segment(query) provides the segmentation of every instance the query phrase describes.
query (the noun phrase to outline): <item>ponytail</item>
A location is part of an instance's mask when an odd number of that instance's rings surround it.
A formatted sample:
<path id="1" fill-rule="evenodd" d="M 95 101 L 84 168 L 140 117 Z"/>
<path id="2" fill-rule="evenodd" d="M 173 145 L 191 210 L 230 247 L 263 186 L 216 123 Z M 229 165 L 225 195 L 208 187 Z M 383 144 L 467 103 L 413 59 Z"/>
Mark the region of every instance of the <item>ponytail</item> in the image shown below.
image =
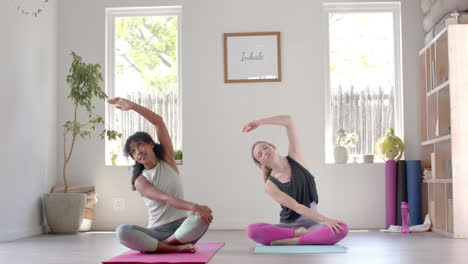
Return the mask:
<path id="1" fill-rule="evenodd" d="M 144 169 L 144 166 L 142 164 L 135 162 L 135 165 L 133 167 L 133 171 L 131 180 L 132 190 L 135 191 L 136 189 L 134 185 L 134 184 L 136 180 L 141 174 Z"/>
<path id="2" fill-rule="evenodd" d="M 263 169 L 262 167 L 263 179 L 266 184 L 266 180 L 267 181 L 269 176 L 271 175 L 272 169 L 268 167 L 264 167 Z"/>

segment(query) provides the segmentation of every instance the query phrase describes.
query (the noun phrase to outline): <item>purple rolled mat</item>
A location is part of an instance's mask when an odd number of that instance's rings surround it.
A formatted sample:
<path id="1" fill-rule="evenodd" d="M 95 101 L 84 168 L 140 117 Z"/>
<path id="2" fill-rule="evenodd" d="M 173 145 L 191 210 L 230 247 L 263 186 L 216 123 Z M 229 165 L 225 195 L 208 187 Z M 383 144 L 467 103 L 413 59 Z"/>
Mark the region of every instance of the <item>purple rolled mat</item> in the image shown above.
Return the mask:
<path id="1" fill-rule="evenodd" d="M 396 225 L 397 221 L 396 220 L 396 211 L 397 207 L 396 203 L 397 201 L 396 197 L 397 191 L 396 185 L 397 181 L 397 168 L 395 160 L 388 160 L 385 164 L 385 182 L 386 188 L 385 186 L 386 192 L 386 228 L 389 228 L 390 225 Z"/>

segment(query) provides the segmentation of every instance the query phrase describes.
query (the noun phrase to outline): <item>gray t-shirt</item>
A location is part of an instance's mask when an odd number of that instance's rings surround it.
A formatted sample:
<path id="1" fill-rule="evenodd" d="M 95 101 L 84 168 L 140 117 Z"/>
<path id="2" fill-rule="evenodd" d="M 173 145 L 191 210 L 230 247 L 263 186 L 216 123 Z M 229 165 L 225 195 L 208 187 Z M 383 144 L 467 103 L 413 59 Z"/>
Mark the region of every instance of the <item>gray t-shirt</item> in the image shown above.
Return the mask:
<path id="1" fill-rule="evenodd" d="M 183 190 L 180 175 L 168 164 L 162 160 L 159 161 L 155 168 L 147 170 L 143 170 L 142 175 L 156 188 L 170 195 L 180 199 L 184 199 Z M 182 210 L 172 207 L 166 203 L 162 203 L 143 197 L 144 202 L 148 210 L 148 228 L 154 228 L 188 216 L 189 211 Z"/>

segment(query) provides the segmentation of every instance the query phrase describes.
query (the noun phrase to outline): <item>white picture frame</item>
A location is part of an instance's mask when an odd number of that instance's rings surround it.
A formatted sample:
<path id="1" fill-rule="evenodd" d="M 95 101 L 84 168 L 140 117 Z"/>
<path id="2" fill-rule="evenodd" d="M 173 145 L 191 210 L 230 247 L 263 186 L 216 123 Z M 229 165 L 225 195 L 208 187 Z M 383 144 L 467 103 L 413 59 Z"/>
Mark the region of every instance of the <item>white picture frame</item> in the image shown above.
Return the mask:
<path id="1" fill-rule="evenodd" d="M 281 82 L 281 66 L 280 43 L 280 32 L 256 32 L 252 33 L 224 33 L 224 83 L 268 82 Z"/>

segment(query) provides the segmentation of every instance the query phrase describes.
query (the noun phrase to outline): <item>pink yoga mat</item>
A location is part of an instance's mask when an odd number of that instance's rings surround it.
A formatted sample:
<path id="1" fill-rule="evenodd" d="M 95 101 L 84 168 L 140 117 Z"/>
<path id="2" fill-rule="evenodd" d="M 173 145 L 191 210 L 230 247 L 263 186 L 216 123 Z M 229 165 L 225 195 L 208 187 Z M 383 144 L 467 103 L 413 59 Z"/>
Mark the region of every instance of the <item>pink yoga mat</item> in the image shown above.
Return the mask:
<path id="1" fill-rule="evenodd" d="M 144 254 L 137 251 L 132 250 L 125 253 L 121 255 L 115 257 L 107 261 L 101 262 L 105 264 L 118 263 L 207 263 L 219 249 L 223 247 L 225 243 L 197 243 L 196 246 L 198 250 L 194 253 L 160 253 Z"/>
<path id="2" fill-rule="evenodd" d="M 397 173 L 396 172 L 396 162 L 393 160 L 387 160 L 385 166 L 385 172 L 386 194 L 386 228 L 389 228 L 390 225 L 396 225 L 396 213 L 397 207 L 396 203 L 397 201 L 396 196 L 397 192 L 396 185 L 397 181 L 396 180 Z"/>

